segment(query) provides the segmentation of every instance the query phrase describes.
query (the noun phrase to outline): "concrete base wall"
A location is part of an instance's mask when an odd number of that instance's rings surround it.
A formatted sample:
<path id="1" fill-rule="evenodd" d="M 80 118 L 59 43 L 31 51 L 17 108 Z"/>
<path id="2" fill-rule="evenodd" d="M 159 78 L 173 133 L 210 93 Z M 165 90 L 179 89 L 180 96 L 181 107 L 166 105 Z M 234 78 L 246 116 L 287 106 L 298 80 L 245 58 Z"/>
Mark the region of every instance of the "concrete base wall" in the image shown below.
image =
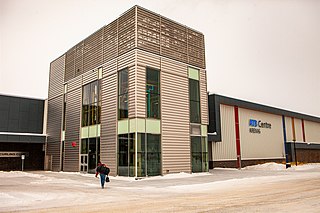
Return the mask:
<path id="1" fill-rule="evenodd" d="M 242 160 L 241 162 L 241 166 L 242 168 L 248 166 L 260 164 L 271 162 L 281 163 L 285 163 L 285 159 L 257 159 L 255 160 Z M 216 167 L 227 168 L 237 168 L 237 162 L 236 160 L 232 160 L 230 161 L 210 161 L 209 164 L 210 167 L 208 168 L 212 169 Z"/>

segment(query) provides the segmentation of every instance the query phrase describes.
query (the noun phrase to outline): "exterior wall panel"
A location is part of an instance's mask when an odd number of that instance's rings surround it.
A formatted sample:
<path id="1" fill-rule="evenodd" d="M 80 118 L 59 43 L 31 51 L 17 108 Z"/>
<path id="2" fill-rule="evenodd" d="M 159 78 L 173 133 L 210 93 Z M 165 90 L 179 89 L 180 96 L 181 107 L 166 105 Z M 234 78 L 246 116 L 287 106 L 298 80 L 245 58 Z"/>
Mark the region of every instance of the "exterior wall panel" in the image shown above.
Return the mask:
<path id="1" fill-rule="evenodd" d="M 135 85 L 136 79 L 136 68 L 137 67 L 133 66 L 129 68 L 128 73 L 128 81 L 129 85 L 128 92 L 128 116 L 129 118 L 133 118 L 136 117 L 136 102 L 135 104 L 136 98 L 136 83 Z"/>
<path id="2" fill-rule="evenodd" d="M 103 28 L 101 28 L 93 34 L 84 40 L 83 57 L 83 73 L 84 73 L 98 67 L 99 66 L 103 63 Z"/>
<path id="3" fill-rule="evenodd" d="M 160 56 L 152 54 L 149 53 L 144 51 L 138 50 L 137 51 L 137 61 L 138 65 L 146 67 L 150 67 L 161 70 L 160 69 Z"/>
<path id="4" fill-rule="evenodd" d="M 75 78 L 74 78 L 68 82 L 67 87 L 67 92 L 69 92 L 79 88 L 82 87 L 82 76 L 83 75 L 79 76 Z"/>
<path id="5" fill-rule="evenodd" d="M 243 160 L 258 159 L 272 159 L 283 158 L 285 157 L 284 150 L 284 141 L 282 123 L 282 116 L 276 115 L 240 108 L 239 109 L 240 136 L 241 150 L 241 156 Z M 249 120 L 252 119 L 259 121 L 264 122 L 271 124 L 271 128 L 263 128 L 255 127 L 256 129 L 260 129 L 261 133 L 252 133 L 248 130 L 252 127 L 249 125 Z"/>
<path id="6" fill-rule="evenodd" d="M 296 141 L 299 142 L 303 142 L 303 135 L 302 124 L 302 120 L 300 119 L 296 119 L 295 117 L 294 121 L 295 129 Z"/>
<path id="7" fill-rule="evenodd" d="M 104 27 L 103 32 L 103 63 L 105 63 L 117 57 L 118 55 L 118 20 L 116 20 L 112 22 Z"/>
<path id="8" fill-rule="evenodd" d="M 221 121 L 221 133 L 222 141 L 220 142 L 212 143 L 212 147 L 213 159 L 215 161 L 220 161 L 235 160 L 237 159 L 236 150 L 236 143 L 235 124 L 235 120 L 234 107 L 225 105 L 220 105 Z"/>
<path id="9" fill-rule="evenodd" d="M 174 75 L 178 75 L 182 77 L 188 78 L 188 71 L 186 65 L 183 64 L 179 62 L 165 58 L 161 58 L 161 69 L 164 70 L 168 73 L 170 73 Z"/>
<path id="10" fill-rule="evenodd" d="M 83 83 L 81 84 L 85 85 L 98 79 L 98 70 L 93 70 L 89 71 L 83 74 Z"/>
<path id="11" fill-rule="evenodd" d="M 47 133 L 48 137 L 47 138 L 47 144 L 46 155 L 52 155 L 52 170 L 55 171 L 59 171 L 60 169 L 60 153 L 61 135 L 61 131 L 63 104 L 63 97 L 62 95 L 60 96 L 50 100 L 48 100 L 48 114 Z"/>
<path id="12" fill-rule="evenodd" d="M 306 142 L 312 143 L 316 143 L 320 144 L 320 123 L 318 123 L 304 120 L 305 126 L 305 130 L 306 138 Z"/>
<path id="13" fill-rule="evenodd" d="M 290 117 L 285 117 L 286 134 L 287 141 L 291 141 L 292 142 L 294 138 L 292 128 L 292 118 Z"/>
<path id="14" fill-rule="evenodd" d="M 49 86 L 48 100 L 49 99 L 51 99 L 59 95 L 63 94 L 64 87 L 63 86 L 64 79 L 65 63 L 65 54 L 54 61 L 50 64 Z"/>
<path id="15" fill-rule="evenodd" d="M 135 7 L 133 7 L 124 14 L 118 18 L 118 56 L 119 56 L 131 50 L 135 47 L 135 29 L 136 24 L 135 19 Z"/>
<path id="16" fill-rule="evenodd" d="M 107 164 L 111 171 L 110 175 L 116 175 L 117 173 L 117 113 L 117 74 L 115 69 L 113 74 L 106 77 L 102 79 L 102 99 L 101 120 L 101 124 L 100 151 L 101 161 Z"/>
<path id="17" fill-rule="evenodd" d="M 79 141 L 80 137 L 80 121 L 81 105 L 82 105 L 81 101 L 82 87 L 67 93 L 66 112 L 66 123 L 65 146 L 65 154 L 64 171 L 79 171 L 79 149 L 80 145 Z M 74 147 L 72 146 L 72 142 L 76 142 L 76 146 Z"/>
<path id="18" fill-rule="evenodd" d="M 170 173 L 175 172 L 191 172 L 190 145 L 189 122 L 189 105 L 188 82 L 188 78 L 179 76 L 172 74 L 175 70 L 162 68 L 161 73 L 161 96 L 162 138 L 162 168 L 164 174 L 169 171 Z M 187 70 L 187 66 L 179 68 L 183 69 Z M 179 81 L 179 84 L 175 83 Z"/>
<path id="19" fill-rule="evenodd" d="M 201 123 L 204 124 L 208 125 L 208 103 L 207 86 L 207 82 L 206 71 L 204 70 L 200 70 L 200 88 L 201 112 Z"/>

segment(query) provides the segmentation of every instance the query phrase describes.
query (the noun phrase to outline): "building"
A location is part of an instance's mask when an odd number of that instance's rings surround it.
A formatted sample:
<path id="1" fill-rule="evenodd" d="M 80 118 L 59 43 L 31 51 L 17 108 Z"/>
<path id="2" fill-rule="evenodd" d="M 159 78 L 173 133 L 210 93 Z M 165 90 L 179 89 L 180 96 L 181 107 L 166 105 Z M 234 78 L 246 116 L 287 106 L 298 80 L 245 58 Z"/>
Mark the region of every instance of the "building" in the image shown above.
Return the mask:
<path id="1" fill-rule="evenodd" d="M 44 100 L 11 96 L 5 95 L 0 95 L 0 170 L 22 170 L 22 162 L 21 155 L 25 156 L 23 168 L 27 170 L 42 170 L 44 166 L 44 147 L 46 139 L 45 126 L 46 121 L 45 120 L 44 113 L 46 104 Z"/>
<path id="2" fill-rule="evenodd" d="M 208 96 L 209 102 L 209 118 L 210 122 L 208 129 L 209 153 L 210 168 L 217 167 L 235 167 L 240 168 L 246 166 L 260 163 L 271 162 L 287 163 L 294 162 L 320 162 L 320 118 L 271 107 L 218 95 L 212 94 Z"/>
<path id="3" fill-rule="evenodd" d="M 45 168 L 54 171 L 70 171 L 93 172 L 99 159 L 110 167 L 112 175 L 132 176 L 139 177 L 165 174 L 179 172 L 197 172 L 208 171 L 207 127 L 208 123 L 208 113 L 204 37 L 202 33 L 135 5 L 114 21 L 101 28 L 94 33 L 77 44 L 59 57 L 50 64 L 50 69 L 48 101 L 48 118 Z"/>

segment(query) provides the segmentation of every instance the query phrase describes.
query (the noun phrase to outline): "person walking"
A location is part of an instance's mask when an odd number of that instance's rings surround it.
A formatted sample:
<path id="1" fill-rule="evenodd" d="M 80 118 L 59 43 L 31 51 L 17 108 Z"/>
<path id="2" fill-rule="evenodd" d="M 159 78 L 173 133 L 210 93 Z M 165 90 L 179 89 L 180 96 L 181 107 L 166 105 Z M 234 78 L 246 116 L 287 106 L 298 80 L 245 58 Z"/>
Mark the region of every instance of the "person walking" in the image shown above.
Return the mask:
<path id="1" fill-rule="evenodd" d="M 97 166 L 96 171 L 95 177 L 97 178 L 98 174 L 100 175 L 101 187 L 103 189 L 104 189 L 104 185 L 106 181 L 106 175 L 107 177 L 110 171 L 110 169 L 104 164 L 100 162 L 102 161 L 99 161 Z"/>

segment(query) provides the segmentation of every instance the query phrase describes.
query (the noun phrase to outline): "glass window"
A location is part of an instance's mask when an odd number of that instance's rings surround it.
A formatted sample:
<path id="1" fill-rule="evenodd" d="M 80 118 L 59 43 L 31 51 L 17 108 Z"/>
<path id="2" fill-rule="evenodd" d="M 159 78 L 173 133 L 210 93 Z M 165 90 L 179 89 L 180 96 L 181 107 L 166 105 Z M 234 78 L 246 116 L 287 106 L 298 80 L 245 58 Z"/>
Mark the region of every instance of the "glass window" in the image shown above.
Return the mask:
<path id="1" fill-rule="evenodd" d="M 118 174 L 121 176 L 128 176 L 129 173 L 128 168 L 129 164 L 128 147 L 128 134 L 122 134 L 118 136 Z"/>
<path id="2" fill-rule="evenodd" d="M 147 67 L 146 78 L 146 93 L 147 117 L 150 118 L 155 118 L 159 119 L 160 117 L 160 71 L 148 68 Z"/>
<path id="3" fill-rule="evenodd" d="M 153 176 L 160 175 L 161 173 L 161 150 L 160 135 L 148 134 L 147 135 L 147 160 L 146 164 L 147 168 L 147 175 L 149 176 Z"/>
<path id="4" fill-rule="evenodd" d="M 191 143 L 192 163 L 192 172 L 207 172 L 208 170 L 208 148 L 207 137 L 193 136 L 191 138 Z"/>
<path id="5" fill-rule="evenodd" d="M 81 154 L 88 154 L 88 139 L 82 139 L 81 142 Z"/>
<path id="6" fill-rule="evenodd" d="M 199 85 L 199 81 L 193 79 L 189 79 L 189 91 L 190 109 L 190 123 L 201 123 L 200 108 L 200 98 Z"/>
<path id="7" fill-rule="evenodd" d="M 119 119 L 126 118 L 128 118 L 128 69 L 126 69 L 119 71 L 118 76 L 118 115 Z"/>
<path id="8" fill-rule="evenodd" d="M 100 116 L 101 116 L 101 84 L 99 80 L 98 80 L 84 86 L 83 89 L 83 93 L 82 114 L 82 127 L 87 126 L 99 124 L 101 120 Z"/>

